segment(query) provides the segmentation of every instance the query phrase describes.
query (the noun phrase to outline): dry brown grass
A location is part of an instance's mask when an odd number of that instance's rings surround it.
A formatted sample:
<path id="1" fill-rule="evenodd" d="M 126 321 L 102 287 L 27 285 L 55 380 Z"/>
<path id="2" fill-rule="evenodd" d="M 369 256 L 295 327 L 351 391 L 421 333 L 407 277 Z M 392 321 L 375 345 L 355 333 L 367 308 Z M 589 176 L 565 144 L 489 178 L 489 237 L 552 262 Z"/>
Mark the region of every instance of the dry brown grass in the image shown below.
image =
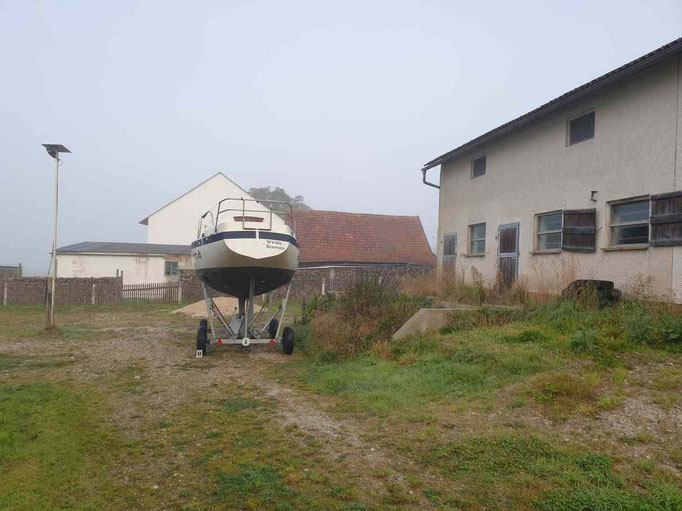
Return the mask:
<path id="1" fill-rule="evenodd" d="M 440 296 L 442 289 L 442 280 L 438 280 L 435 270 L 433 271 L 413 276 L 409 276 L 402 278 L 400 283 L 402 291 L 409 296 L 421 297 L 434 296 Z"/>
<path id="2" fill-rule="evenodd" d="M 600 381 L 597 375 L 587 375 L 579 376 L 568 373 L 562 372 L 560 373 L 551 373 L 539 375 L 531 380 L 528 392 L 541 407 L 551 415 L 564 415 L 574 410 L 584 415 L 589 415 L 593 410 L 598 395 L 597 391 Z"/>

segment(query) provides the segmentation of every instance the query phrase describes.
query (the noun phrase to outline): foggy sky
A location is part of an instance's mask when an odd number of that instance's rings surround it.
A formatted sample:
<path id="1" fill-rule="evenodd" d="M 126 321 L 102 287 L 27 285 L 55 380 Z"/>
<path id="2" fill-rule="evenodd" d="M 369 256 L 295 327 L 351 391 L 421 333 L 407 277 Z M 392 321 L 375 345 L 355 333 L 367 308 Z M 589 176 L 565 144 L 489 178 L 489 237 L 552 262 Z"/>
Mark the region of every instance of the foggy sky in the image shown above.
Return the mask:
<path id="1" fill-rule="evenodd" d="M 242 2 L 216 1 L 176 2 L 0 0 L 0 219 L 0 264 L 23 263 L 27 274 L 46 274 L 52 237 L 53 165 L 40 143 L 62 143 L 74 152 L 65 156 L 60 176 L 60 246 L 85 241 L 146 241 L 145 227 L 138 221 L 219 170 L 242 186 L 281 186 L 316 209 L 420 216 L 432 245 L 437 231 L 437 190 L 421 185 L 421 164 L 585 82 L 682 35 L 682 1 L 463 2 L 445 1 Z"/>

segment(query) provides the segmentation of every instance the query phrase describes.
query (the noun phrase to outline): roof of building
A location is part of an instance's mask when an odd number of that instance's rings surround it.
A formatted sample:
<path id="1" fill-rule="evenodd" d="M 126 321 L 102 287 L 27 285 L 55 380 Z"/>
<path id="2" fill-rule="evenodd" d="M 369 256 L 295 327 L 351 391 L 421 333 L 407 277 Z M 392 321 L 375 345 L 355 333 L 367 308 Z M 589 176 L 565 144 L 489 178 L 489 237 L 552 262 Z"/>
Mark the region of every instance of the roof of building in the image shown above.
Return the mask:
<path id="1" fill-rule="evenodd" d="M 510 121 L 448 152 L 443 154 L 423 165 L 422 171 L 435 167 L 457 156 L 503 136 L 515 130 L 528 125 L 586 96 L 622 80 L 661 61 L 667 57 L 682 51 L 682 37 L 671 42 L 647 54 L 601 76 L 566 93 L 517 118 Z"/>
<path id="2" fill-rule="evenodd" d="M 435 256 L 431 250 L 420 220 L 418 216 L 403 216 L 351 213 L 331 211 L 307 210 L 294 210 L 296 233 L 301 250 L 300 263 L 379 263 L 431 265 L 435 264 Z"/>
<path id="3" fill-rule="evenodd" d="M 418 216 L 403 216 L 353 213 L 311 210 L 295 210 L 294 215 L 297 237 L 301 251 L 300 264 L 340 263 L 363 264 L 401 264 L 434 265 L 436 260 L 430 247 Z M 161 244 L 100 242 L 83 242 L 58 248 L 57 253 L 90 254 L 178 255 L 190 255 L 190 246 Z"/>
<path id="4" fill-rule="evenodd" d="M 62 247 L 57 249 L 57 253 L 121 254 L 150 255 L 190 255 L 190 245 L 184 245 L 157 244 L 137 243 L 98 242 L 84 242 Z"/>
<path id="5" fill-rule="evenodd" d="M 148 219 L 152 216 L 168 206 L 172 204 L 190 193 L 203 185 L 207 182 L 219 175 L 226 179 L 239 188 L 244 191 L 244 194 L 249 195 L 246 191 L 226 176 L 221 172 L 217 172 L 217 173 L 208 178 L 197 185 L 176 198 L 172 200 L 163 206 L 159 208 L 140 221 L 139 223 L 143 225 L 148 225 Z"/>

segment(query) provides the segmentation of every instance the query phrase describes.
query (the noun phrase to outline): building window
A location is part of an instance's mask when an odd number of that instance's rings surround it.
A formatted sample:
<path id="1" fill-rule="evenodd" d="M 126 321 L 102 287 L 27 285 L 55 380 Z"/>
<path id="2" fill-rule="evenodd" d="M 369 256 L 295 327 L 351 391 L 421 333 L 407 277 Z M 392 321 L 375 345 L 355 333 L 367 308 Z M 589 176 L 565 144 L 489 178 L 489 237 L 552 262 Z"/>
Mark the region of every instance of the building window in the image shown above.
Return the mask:
<path id="1" fill-rule="evenodd" d="M 472 162 L 472 179 L 486 174 L 486 156 L 480 156 L 482 157 L 475 158 Z"/>
<path id="2" fill-rule="evenodd" d="M 177 275 L 179 274 L 178 267 L 178 262 L 176 261 L 165 261 L 165 267 L 164 274 L 167 276 L 172 276 Z"/>
<path id="3" fill-rule="evenodd" d="M 640 200 L 611 204 L 610 229 L 610 242 L 611 246 L 626 245 L 648 244 L 649 240 L 649 224 L 650 208 L 649 199 Z"/>
<path id="4" fill-rule="evenodd" d="M 478 224 L 469 226 L 469 255 L 481 255 L 485 253 L 486 224 L 482 223 L 483 224 Z"/>
<path id="5" fill-rule="evenodd" d="M 562 239 L 562 222 L 563 216 L 562 211 L 536 215 L 536 250 L 541 251 L 560 250 Z"/>
<path id="6" fill-rule="evenodd" d="M 456 232 L 452 234 L 447 234 L 443 236 L 443 256 L 452 256 L 456 255 L 456 243 L 457 239 Z"/>
<path id="7" fill-rule="evenodd" d="M 568 145 L 572 145 L 587 140 L 594 138 L 595 132 L 595 111 L 577 117 L 569 121 L 568 130 Z"/>

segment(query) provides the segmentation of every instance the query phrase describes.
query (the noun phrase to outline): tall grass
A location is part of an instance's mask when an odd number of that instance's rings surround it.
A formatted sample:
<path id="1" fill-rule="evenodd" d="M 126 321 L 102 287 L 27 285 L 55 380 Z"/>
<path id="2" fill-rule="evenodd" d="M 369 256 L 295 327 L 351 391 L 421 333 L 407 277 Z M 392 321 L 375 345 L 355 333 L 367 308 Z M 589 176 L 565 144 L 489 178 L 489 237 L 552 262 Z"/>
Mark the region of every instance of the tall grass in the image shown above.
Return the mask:
<path id="1" fill-rule="evenodd" d="M 325 297 L 316 299 L 306 306 L 304 321 L 310 323 L 310 335 L 307 340 L 307 350 L 320 358 L 327 360 L 355 356 L 368 350 L 375 342 L 388 340 L 419 308 L 429 304 L 427 300 L 411 297 L 399 292 L 400 284 L 397 280 L 384 278 L 371 274 L 360 273 L 353 278 L 339 298 Z"/>

